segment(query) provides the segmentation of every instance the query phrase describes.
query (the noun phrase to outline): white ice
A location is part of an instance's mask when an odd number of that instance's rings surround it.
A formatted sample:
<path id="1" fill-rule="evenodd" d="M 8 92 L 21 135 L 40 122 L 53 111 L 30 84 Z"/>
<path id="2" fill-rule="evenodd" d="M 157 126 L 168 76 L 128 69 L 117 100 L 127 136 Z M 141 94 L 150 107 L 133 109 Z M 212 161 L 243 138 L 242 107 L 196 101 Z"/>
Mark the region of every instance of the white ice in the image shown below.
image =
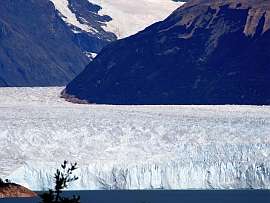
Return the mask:
<path id="1" fill-rule="evenodd" d="M 177 8 L 183 4 L 182 2 L 174 2 L 171 0 L 138 0 L 134 1 L 128 0 L 87 0 L 90 2 L 103 7 L 99 14 L 102 15 L 106 15 L 110 16 L 113 20 L 105 24 L 103 28 L 108 31 L 112 32 L 116 34 L 118 38 L 123 38 L 129 36 L 138 32 L 142 30 L 148 26 L 158 21 L 162 20 L 168 16 Z M 68 24 L 76 27 L 82 30 L 87 32 L 96 33 L 97 31 L 88 24 L 79 22 L 77 18 L 75 13 L 70 10 L 68 0 L 51 0 L 54 4 L 56 8 L 61 14 L 64 21 Z M 74 30 L 75 34 L 79 30 Z"/>
<path id="2" fill-rule="evenodd" d="M 75 13 L 72 12 L 69 7 L 69 3 L 68 0 L 50 0 L 54 5 L 55 7 L 61 15 L 62 19 L 69 25 L 75 26 L 81 30 L 92 33 L 96 33 L 97 31 L 92 27 L 86 24 L 79 22 L 75 14 Z M 72 30 L 76 33 L 79 32 L 76 30 Z"/>
<path id="3" fill-rule="evenodd" d="M 0 88 L 0 177 L 7 178 L 35 190 L 43 190 L 53 185 L 52 176 L 55 170 L 65 159 L 78 162 L 79 168 L 77 174 L 80 178 L 76 184 L 71 185 L 71 189 L 185 189 L 209 189 L 270 188 L 270 107 L 246 106 L 124 106 L 71 104 L 58 97 L 62 87 L 50 88 Z"/>
<path id="4" fill-rule="evenodd" d="M 107 25 L 103 28 L 106 30 L 115 33 L 119 38 L 123 38 L 134 34 L 142 30 L 148 26 L 156 22 L 164 19 L 172 13 L 176 9 L 180 6 L 184 4 L 183 2 L 175 2 L 171 0 L 138 0 L 134 1 L 130 0 L 88 0 L 89 2 L 94 3 L 101 6 L 102 10 L 100 12 L 101 15 L 107 15 L 111 16 L 113 20 L 107 23 Z"/>

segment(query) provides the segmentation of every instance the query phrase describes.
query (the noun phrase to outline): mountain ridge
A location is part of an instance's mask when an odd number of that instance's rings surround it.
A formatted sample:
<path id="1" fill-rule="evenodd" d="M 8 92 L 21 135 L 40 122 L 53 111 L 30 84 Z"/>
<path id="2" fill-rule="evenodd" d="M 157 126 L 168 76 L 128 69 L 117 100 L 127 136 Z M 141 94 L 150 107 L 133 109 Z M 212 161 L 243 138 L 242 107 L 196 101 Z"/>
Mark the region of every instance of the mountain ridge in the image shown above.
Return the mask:
<path id="1" fill-rule="evenodd" d="M 113 20 L 110 16 L 102 13 L 104 8 L 96 4 L 94 0 L 3 0 L 0 5 L 0 86 L 64 86 L 82 71 L 85 67 L 96 55 L 106 45 L 117 39 L 115 34 L 106 29 L 107 23 Z M 168 0 L 164 5 L 178 5 Z M 116 7 L 109 7 L 109 14 L 115 12 L 111 9 Z M 118 21 L 114 21 L 114 25 L 121 26 Z M 159 20 L 159 16 L 155 16 L 154 20 Z M 123 5 L 118 10 L 125 8 Z M 123 18 L 128 19 L 125 15 L 123 14 Z M 100 1 L 100 4 L 108 1 Z M 145 21 L 139 21 L 144 25 Z M 130 5 L 137 5 L 134 2 Z"/>
<path id="2" fill-rule="evenodd" d="M 76 76 L 85 66 L 88 62 L 87 58 L 73 42 L 73 35 L 57 14 L 53 5 L 50 1 L 39 0 L 35 1 L 13 0 L 4 0 L 0 6 L 0 71 L 1 79 L 0 86 L 39 86 L 64 85 Z"/>
<path id="3" fill-rule="evenodd" d="M 202 6 L 211 7 L 212 9 L 216 9 L 217 13 L 219 11 L 220 7 L 227 6 L 228 8 L 235 9 L 249 9 L 249 11 L 247 21 L 245 27 L 244 33 L 251 36 L 255 33 L 257 25 L 262 17 L 265 16 L 265 23 L 263 28 L 263 32 L 265 32 L 270 29 L 270 6 L 268 1 L 262 0 L 257 1 L 255 0 L 225 0 L 227 1 L 219 0 L 214 1 L 204 0 L 205 1 L 199 0 L 194 0 L 187 3 L 182 7 L 187 9 L 191 8 L 199 4 Z M 193 20 L 194 20 L 195 16 L 193 16 L 193 19 L 186 19 L 184 20 L 189 20 L 189 22 L 183 22 L 181 23 L 187 24 Z"/>
<path id="4" fill-rule="evenodd" d="M 66 98 L 70 96 L 93 103 L 120 104 L 258 104 L 270 104 L 270 92 L 267 88 L 269 84 L 269 62 L 270 32 L 268 28 L 270 1 L 260 1 L 261 3 L 252 7 L 255 1 L 240 0 L 236 1 L 223 1 L 193 0 L 178 9 L 164 21 L 153 25 L 135 35 L 111 44 L 104 49 L 89 66 L 67 86 L 63 94 Z"/>

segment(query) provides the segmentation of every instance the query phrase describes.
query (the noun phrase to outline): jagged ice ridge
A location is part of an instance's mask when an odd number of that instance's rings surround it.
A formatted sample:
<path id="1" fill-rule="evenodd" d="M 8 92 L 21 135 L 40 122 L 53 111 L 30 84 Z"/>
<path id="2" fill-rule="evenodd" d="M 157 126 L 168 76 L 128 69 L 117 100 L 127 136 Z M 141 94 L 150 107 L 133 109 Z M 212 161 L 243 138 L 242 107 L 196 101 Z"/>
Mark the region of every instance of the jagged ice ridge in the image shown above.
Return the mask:
<path id="1" fill-rule="evenodd" d="M 76 190 L 91 189 L 227 189 L 253 188 L 270 189 L 270 108 L 254 106 L 129 106 L 87 105 L 71 104 L 59 98 L 59 93 L 64 88 L 0 88 L 0 177 L 5 177 L 34 190 L 42 190 L 52 186 L 55 169 L 66 159 L 78 162 L 79 166 L 77 174 L 80 178 L 71 188 Z"/>

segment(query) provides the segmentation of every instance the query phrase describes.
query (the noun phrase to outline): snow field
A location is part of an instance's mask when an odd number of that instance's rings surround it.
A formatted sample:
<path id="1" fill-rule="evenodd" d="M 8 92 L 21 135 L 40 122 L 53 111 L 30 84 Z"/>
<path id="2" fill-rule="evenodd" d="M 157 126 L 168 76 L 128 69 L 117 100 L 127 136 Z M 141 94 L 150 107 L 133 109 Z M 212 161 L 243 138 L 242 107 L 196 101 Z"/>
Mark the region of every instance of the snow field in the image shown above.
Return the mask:
<path id="1" fill-rule="evenodd" d="M 79 166 L 78 175 L 81 179 L 70 188 L 72 189 L 164 189 L 225 189 L 258 188 L 270 189 L 270 107 L 242 106 L 122 106 L 100 105 L 82 105 L 69 103 L 58 97 L 63 87 L 51 88 L 0 88 L 0 177 L 7 177 L 16 182 L 35 190 L 40 190 L 52 186 L 52 176 L 55 170 L 65 159 L 78 162 Z"/>
<path id="2" fill-rule="evenodd" d="M 170 0 L 138 0 L 134 1 L 118 0 L 87 0 L 91 3 L 98 5 L 102 7 L 102 9 L 99 14 L 102 15 L 106 15 L 110 16 L 113 20 L 107 23 L 104 27 L 105 30 L 111 32 L 115 33 L 119 38 L 123 38 L 134 34 L 142 30 L 148 26 L 158 21 L 162 20 L 168 16 L 177 8 L 183 4 L 182 2 L 174 2 Z M 76 27 L 83 31 L 94 33 L 98 32 L 93 28 L 87 24 L 79 22 L 77 18 L 75 13 L 70 10 L 68 0 L 51 0 L 54 4 L 56 8 L 61 14 L 64 21 L 68 24 Z M 75 34 L 79 30 L 74 30 Z"/>

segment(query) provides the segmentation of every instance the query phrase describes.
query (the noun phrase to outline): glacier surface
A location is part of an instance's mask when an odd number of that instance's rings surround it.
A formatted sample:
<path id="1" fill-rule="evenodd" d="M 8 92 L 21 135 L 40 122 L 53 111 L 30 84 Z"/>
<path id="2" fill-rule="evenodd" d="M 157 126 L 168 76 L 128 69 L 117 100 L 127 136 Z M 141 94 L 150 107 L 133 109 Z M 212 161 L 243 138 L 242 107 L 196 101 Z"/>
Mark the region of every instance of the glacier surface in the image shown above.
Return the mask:
<path id="1" fill-rule="evenodd" d="M 85 105 L 69 103 L 58 97 L 62 87 L 51 87 L 49 88 L 0 88 L 0 177 L 10 179 L 34 190 L 42 190 L 52 186 L 54 171 L 65 159 L 78 162 L 79 166 L 77 174 L 80 178 L 77 182 L 71 185 L 71 189 L 82 190 L 87 189 L 242 189 L 247 188 L 270 189 L 270 107 L 246 106 L 126 106 L 96 105 Z"/>
<path id="2" fill-rule="evenodd" d="M 138 0 L 134 1 L 120 0 L 88 0 L 90 3 L 98 5 L 102 7 L 102 10 L 98 13 L 101 15 L 108 15 L 113 19 L 109 22 L 104 24 L 103 27 L 106 31 L 112 32 L 117 35 L 118 38 L 122 38 L 127 37 L 136 33 L 142 30 L 146 27 L 158 21 L 162 20 L 168 16 L 176 9 L 180 6 L 184 4 L 184 2 L 175 2 L 171 0 Z M 74 26 L 79 29 L 87 32 L 94 33 L 98 32 L 86 22 L 86 23 L 79 22 L 77 15 L 70 10 L 68 0 L 49 0 L 54 4 L 56 8 L 62 15 L 62 19 L 69 25 Z M 78 31 L 72 30 L 76 33 Z"/>
<path id="3" fill-rule="evenodd" d="M 176 9 L 184 4 L 184 2 L 177 2 L 170 0 L 135 0 L 137 1 L 119 0 L 115 1 L 109 0 L 87 0 L 90 2 L 98 5 L 102 7 L 102 10 L 98 13 L 102 15 L 107 15 L 112 17 L 112 21 L 108 22 L 104 27 L 105 30 L 115 33 L 119 38 L 124 38 L 137 33 L 137 32 L 142 30 L 154 23 L 163 20 L 167 17 Z"/>

